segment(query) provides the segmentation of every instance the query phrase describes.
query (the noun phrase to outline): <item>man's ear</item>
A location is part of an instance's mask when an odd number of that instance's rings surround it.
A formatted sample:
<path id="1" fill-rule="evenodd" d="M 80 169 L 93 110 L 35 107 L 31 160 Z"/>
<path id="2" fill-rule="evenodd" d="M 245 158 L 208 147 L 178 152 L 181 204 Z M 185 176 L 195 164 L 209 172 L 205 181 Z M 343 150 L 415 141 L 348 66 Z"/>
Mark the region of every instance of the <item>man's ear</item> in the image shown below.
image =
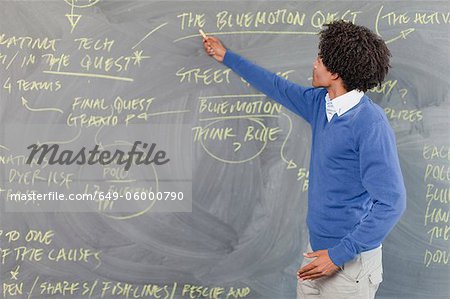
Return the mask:
<path id="1" fill-rule="evenodd" d="M 340 78 L 339 74 L 337 73 L 332 73 L 331 78 L 332 80 L 336 80 Z"/>
<path id="2" fill-rule="evenodd" d="M 345 85 L 343 80 L 342 79 L 339 74 L 335 73 L 334 72 L 331 76 L 332 81 L 333 81 L 338 85 L 344 88 L 345 90 Z"/>

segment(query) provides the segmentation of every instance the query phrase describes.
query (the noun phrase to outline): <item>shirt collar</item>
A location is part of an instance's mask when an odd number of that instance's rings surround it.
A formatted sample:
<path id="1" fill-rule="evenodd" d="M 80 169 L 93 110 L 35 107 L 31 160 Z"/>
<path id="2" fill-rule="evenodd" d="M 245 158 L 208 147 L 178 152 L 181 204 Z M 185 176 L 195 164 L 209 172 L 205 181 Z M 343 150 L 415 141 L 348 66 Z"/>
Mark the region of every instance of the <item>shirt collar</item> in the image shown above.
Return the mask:
<path id="1" fill-rule="evenodd" d="M 333 105 L 338 116 L 340 116 L 352 108 L 359 103 L 359 102 L 364 95 L 364 92 L 362 92 L 356 89 L 354 89 L 342 95 L 337 97 L 332 100 L 329 98 L 329 94 L 327 93 L 325 97 L 326 101 L 330 101 L 330 99 Z"/>

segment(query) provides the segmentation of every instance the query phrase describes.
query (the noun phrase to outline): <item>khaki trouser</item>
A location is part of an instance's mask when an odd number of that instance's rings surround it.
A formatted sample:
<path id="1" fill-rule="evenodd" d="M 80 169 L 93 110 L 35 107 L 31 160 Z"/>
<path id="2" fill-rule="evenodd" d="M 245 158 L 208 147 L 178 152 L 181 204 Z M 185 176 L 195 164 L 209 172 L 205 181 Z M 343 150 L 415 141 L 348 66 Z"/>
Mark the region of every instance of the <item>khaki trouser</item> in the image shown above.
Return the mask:
<path id="1" fill-rule="evenodd" d="M 308 281 L 298 281 L 297 286 L 297 299 L 321 298 L 344 299 L 373 299 L 378 288 L 382 280 L 383 269 L 382 268 L 382 251 L 381 246 L 375 249 L 361 253 L 352 260 L 344 264 L 339 271 L 332 275 L 314 280 Z M 315 258 L 306 258 L 305 256 L 301 266 L 302 267 L 312 262 Z M 307 252 L 313 252 L 309 244 L 308 244 Z"/>

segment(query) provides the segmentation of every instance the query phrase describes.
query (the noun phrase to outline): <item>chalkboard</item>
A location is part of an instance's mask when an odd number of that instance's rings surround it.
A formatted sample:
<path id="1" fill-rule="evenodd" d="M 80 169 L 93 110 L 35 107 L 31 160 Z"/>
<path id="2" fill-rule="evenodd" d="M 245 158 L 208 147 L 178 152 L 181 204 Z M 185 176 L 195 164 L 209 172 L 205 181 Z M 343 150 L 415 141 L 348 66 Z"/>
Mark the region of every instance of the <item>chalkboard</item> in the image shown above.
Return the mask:
<path id="1" fill-rule="evenodd" d="M 449 240 L 450 164 L 449 102 L 450 36 L 450 8 L 447 1 L 160 1 L 61 0 L 57 1 L 1 1 L 0 5 L 0 115 L 2 122 L 0 145 L 1 183 L 0 236 L 1 298 L 295 298 L 296 276 L 308 238 L 306 219 L 311 131 L 306 122 L 257 91 L 233 72 L 204 53 L 199 28 L 221 39 L 226 47 L 289 80 L 306 86 L 310 85 L 312 64 L 317 53 L 318 33 L 327 21 L 343 19 L 367 26 L 383 37 L 392 53 L 392 68 L 383 84 L 367 92 L 371 99 L 383 107 L 396 134 L 399 156 L 407 190 L 407 211 L 383 244 L 384 279 L 376 298 L 450 298 Z M 153 163 L 133 165 L 126 172 L 121 165 L 99 162 L 94 165 L 64 163 L 70 150 L 98 148 L 104 150 L 130 149 L 134 141 L 142 141 L 136 146 L 149 148 L 154 140 Z M 56 144 L 67 150 L 66 155 L 53 165 L 47 160 L 26 162 L 32 145 Z M 88 201 L 50 201 L 50 197 L 70 194 L 96 194 L 97 199 Z M 29 200 L 28 196 L 35 192 L 49 194 L 46 200 Z M 15 193 L 27 198 L 11 200 Z"/>

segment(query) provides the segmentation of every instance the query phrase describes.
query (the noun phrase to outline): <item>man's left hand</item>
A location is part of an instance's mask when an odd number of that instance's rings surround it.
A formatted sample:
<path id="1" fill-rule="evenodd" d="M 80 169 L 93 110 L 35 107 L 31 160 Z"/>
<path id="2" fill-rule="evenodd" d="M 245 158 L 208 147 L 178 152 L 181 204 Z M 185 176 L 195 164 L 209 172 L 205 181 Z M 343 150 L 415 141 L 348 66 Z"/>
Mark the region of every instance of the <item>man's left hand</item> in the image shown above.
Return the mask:
<path id="1" fill-rule="evenodd" d="M 312 262 L 302 268 L 298 270 L 297 275 L 298 279 L 303 280 L 314 280 L 323 277 L 327 276 L 331 276 L 337 272 L 340 268 L 333 263 L 328 254 L 328 250 L 320 250 L 310 253 L 304 254 L 305 257 L 310 258 L 316 258 Z"/>

